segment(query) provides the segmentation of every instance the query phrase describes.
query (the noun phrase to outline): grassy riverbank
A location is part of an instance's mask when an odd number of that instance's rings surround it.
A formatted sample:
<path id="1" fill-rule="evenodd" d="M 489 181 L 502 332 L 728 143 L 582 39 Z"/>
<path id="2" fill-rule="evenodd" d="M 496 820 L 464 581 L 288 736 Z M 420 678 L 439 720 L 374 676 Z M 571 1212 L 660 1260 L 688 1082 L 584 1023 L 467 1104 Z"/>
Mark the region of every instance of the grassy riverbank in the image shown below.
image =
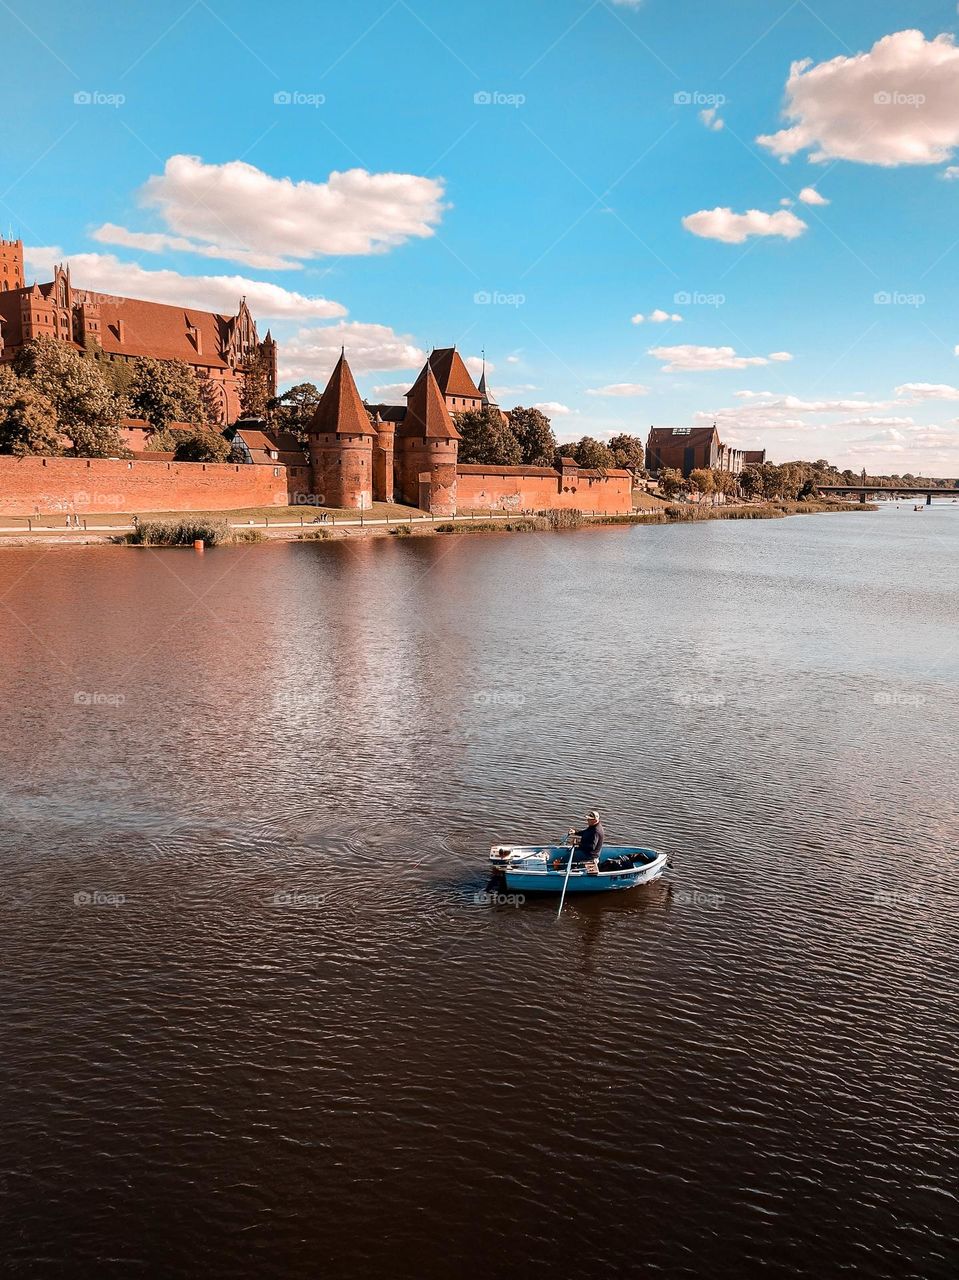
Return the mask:
<path id="1" fill-rule="evenodd" d="M 68 545 L 105 543 L 156 546 L 184 546 L 202 539 L 208 546 L 265 541 L 316 541 L 391 536 L 443 536 L 466 533 L 523 533 L 629 525 L 684 523 L 738 519 L 779 519 L 791 515 L 875 511 L 876 505 L 834 500 L 790 501 L 714 506 L 653 501 L 628 514 L 587 516 L 574 512 L 556 512 L 533 516 L 479 514 L 435 521 L 428 514 L 409 507 L 381 504 L 362 516 L 356 511 L 324 511 L 328 519 L 317 525 L 301 508 L 267 508 L 220 512 L 152 513 L 134 524 L 133 515 L 114 513 L 84 517 L 85 528 L 67 529 L 41 521 L 28 530 L 26 520 L 15 521 L 0 533 L 0 545 Z"/>

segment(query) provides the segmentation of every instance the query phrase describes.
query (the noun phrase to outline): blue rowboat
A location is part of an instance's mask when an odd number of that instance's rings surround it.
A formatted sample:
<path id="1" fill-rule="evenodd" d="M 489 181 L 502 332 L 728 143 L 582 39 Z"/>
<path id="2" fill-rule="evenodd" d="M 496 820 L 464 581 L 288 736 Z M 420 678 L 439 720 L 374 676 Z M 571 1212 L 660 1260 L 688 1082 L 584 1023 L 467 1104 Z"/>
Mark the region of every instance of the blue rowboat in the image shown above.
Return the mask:
<path id="1" fill-rule="evenodd" d="M 569 876 L 566 893 L 592 893 L 628 889 L 660 878 L 668 863 L 668 855 L 649 848 L 634 846 L 603 846 L 597 870 L 591 871 L 586 863 L 573 861 Z M 508 891 L 524 893 L 562 893 L 571 849 L 566 845 L 513 846 L 499 845 L 491 847 L 490 862 L 494 874 L 504 877 Z"/>

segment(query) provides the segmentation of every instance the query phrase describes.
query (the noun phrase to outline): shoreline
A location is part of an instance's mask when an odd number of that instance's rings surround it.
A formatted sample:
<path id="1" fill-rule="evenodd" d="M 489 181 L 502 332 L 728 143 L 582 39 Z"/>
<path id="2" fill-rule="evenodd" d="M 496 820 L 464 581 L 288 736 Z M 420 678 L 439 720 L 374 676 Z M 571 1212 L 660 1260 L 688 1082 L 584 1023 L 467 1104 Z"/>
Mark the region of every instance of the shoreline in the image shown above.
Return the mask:
<path id="1" fill-rule="evenodd" d="M 739 504 L 701 509 L 695 505 L 667 503 L 621 515 L 583 515 L 581 521 L 564 529 L 553 529 L 546 517 L 496 513 L 476 514 L 438 520 L 420 513 L 409 520 L 367 520 L 339 518 L 335 523 L 318 527 L 283 522 L 229 521 L 234 512 L 181 512 L 169 517 L 145 513 L 140 522 L 147 523 L 151 518 L 182 519 L 204 518 L 228 522 L 238 537 L 233 545 L 251 545 L 268 542 L 313 542 L 382 537 L 440 537 L 467 534 L 495 534 L 563 531 L 651 525 L 687 525 L 716 520 L 756 520 L 781 519 L 795 515 L 878 511 L 878 504 L 827 500 L 783 501 L 767 503 Z M 74 530 L 0 528 L 0 547 L 103 545 L 130 546 L 125 537 L 134 530 L 133 524 L 114 524 Z"/>

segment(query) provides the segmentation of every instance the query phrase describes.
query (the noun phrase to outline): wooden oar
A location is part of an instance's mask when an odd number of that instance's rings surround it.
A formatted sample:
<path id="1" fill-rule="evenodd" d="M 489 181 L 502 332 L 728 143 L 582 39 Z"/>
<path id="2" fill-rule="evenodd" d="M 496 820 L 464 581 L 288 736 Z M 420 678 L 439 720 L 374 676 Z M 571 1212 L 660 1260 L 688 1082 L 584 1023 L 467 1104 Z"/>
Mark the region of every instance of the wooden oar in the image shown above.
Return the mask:
<path id="1" fill-rule="evenodd" d="M 559 919 L 563 906 L 572 864 L 573 857 L 576 847 L 574 835 L 570 835 L 568 838 L 570 842 L 570 854 L 567 865 L 561 897 L 557 913 L 557 919 Z"/>

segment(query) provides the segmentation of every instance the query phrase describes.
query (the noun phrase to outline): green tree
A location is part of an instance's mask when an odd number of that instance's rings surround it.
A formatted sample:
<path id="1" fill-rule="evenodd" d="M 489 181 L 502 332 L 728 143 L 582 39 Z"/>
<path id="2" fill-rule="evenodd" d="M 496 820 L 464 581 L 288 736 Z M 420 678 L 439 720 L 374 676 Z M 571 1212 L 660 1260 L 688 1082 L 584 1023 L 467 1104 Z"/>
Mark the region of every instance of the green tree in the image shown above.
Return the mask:
<path id="1" fill-rule="evenodd" d="M 624 433 L 611 438 L 609 442 L 609 448 L 613 456 L 616 467 L 628 469 L 635 475 L 643 471 L 645 454 L 644 446 L 640 438 Z"/>
<path id="2" fill-rule="evenodd" d="M 0 366 L 0 454 L 57 456 L 62 451 L 55 409 L 28 383 L 18 378 L 9 366 Z"/>
<path id="3" fill-rule="evenodd" d="M 716 485 L 713 471 L 708 468 L 696 468 L 691 471 L 688 478 L 692 490 L 699 495 L 700 500 L 704 499 L 715 491 Z"/>
<path id="4" fill-rule="evenodd" d="M 268 414 L 281 428 L 299 436 L 305 435 L 321 397 L 319 389 L 311 381 L 295 385 L 268 402 L 267 407 Z"/>
<path id="5" fill-rule="evenodd" d="M 762 478 L 758 469 L 754 466 L 744 467 L 738 478 L 739 487 L 745 498 L 752 499 L 762 495 Z"/>
<path id="6" fill-rule="evenodd" d="M 176 431 L 176 443 L 174 451 L 174 460 L 192 462 L 229 462 L 234 457 L 232 444 L 214 430 L 198 426 L 194 431 Z"/>
<path id="7" fill-rule="evenodd" d="M 715 471 L 713 475 L 714 481 L 714 492 L 728 500 L 737 496 L 738 490 L 737 476 L 728 471 Z"/>
<path id="8" fill-rule="evenodd" d="M 538 409 L 518 406 L 508 413 L 509 426 L 519 445 L 521 464 L 531 466 L 552 466 L 556 455 L 557 443 L 552 428 L 550 419 Z"/>
<path id="9" fill-rule="evenodd" d="M 569 452 L 580 467 L 589 468 L 608 469 L 615 466 L 614 456 L 610 448 L 601 442 L 589 436 L 584 436 L 581 440 L 571 447 Z"/>
<path id="10" fill-rule="evenodd" d="M 522 461 L 521 447 L 509 424 L 497 410 L 485 408 L 465 412 L 456 416 L 456 425 L 462 436 L 458 453 L 459 461 L 463 463 L 494 465 L 519 465 Z"/>
<path id="11" fill-rule="evenodd" d="M 175 422 L 194 423 L 199 422 L 201 411 L 200 392 L 196 375 L 192 367 L 182 361 L 162 361 L 146 358 L 136 360 L 131 389 L 131 402 L 134 415 L 148 420 L 158 432 Z"/>
<path id="12" fill-rule="evenodd" d="M 126 402 L 109 387 L 95 361 L 86 359 L 66 344 L 47 336 L 42 336 L 30 341 L 18 351 L 13 363 L 16 375 L 30 383 L 37 394 L 53 408 L 61 433 L 67 437 L 75 455 L 91 457 L 126 456 L 129 452 L 122 443 L 118 426 L 127 409 Z"/>
<path id="13" fill-rule="evenodd" d="M 196 373 L 199 407 L 198 422 L 205 425 L 214 426 L 222 425 L 225 417 L 222 393 L 214 382 L 208 372 Z"/>
<path id="14" fill-rule="evenodd" d="M 662 468 L 658 474 L 658 484 L 663 496 L 670 499 L 688 491 L 688 482 L 683 476 L 680 470 L 672 468 Z"/>
<path id="15" fill-rule="evenodd" d="M 240 418 L 265 418 L 268 411 L 269 389 L 268 365 L 266 351 L 261 347 L 257 352 L 252 364 L 246 372 L 240 403 Z"/>

